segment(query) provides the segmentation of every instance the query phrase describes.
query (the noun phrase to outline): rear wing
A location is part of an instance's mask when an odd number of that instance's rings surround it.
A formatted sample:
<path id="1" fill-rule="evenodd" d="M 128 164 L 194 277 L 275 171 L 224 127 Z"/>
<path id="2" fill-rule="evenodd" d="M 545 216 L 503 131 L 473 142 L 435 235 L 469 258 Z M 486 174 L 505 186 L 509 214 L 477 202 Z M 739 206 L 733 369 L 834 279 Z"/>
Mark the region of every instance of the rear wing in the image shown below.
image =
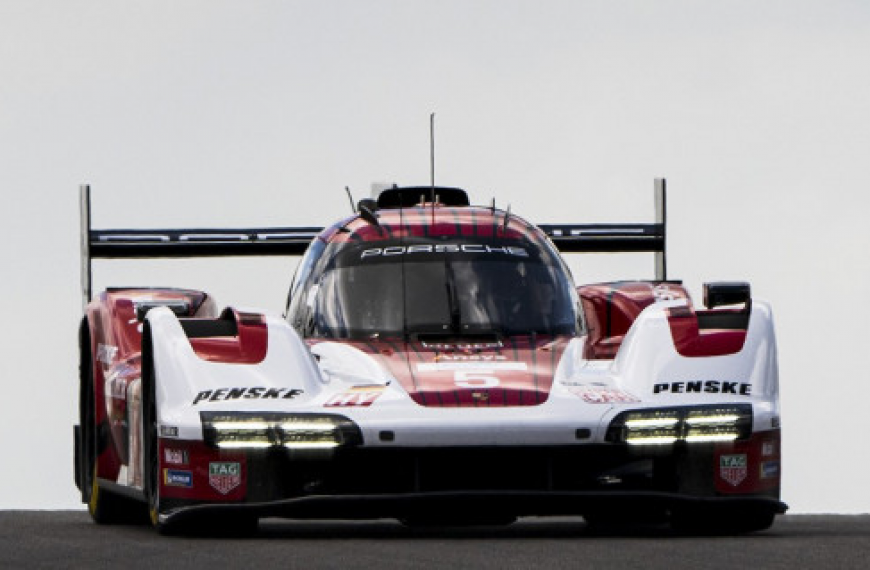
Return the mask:
<path id="1" fill-rule="evenodd" d="M 571 253 L 600 253 L 649 252 L 655 254 L 655 279 L 659 281 L 667 281 L 666 246 L 666 179 L 660 178 L 654 182 L 655 222 L 646 224 L 544 224 L 537 226 L 548 235 L 560 252 Z"/>
<path id="2" fill-rule="evenodd" d="M 239 256 L 297 256 L 303 254 L 312 240 L 323 229 L 319 227 L 284 227 L 213 229 L 116 229 L 98 230 L 91 227 L 90 185 L 80 185 L 81 244 L 81 279 L 83 306 L 91 300 L 92 259 L 173 258 Z"/>
<path id="3" fill-rule="evenodd" d="M 225 256 L 295 256 L 303 254 L 311 241 L 324 228 L 316 227 L 286 227 L 215 229 L 118 229 L 96 230 L 91 227 L 90 185 L 80 185 L 81 244 L 81 279 L 83 307 L 91 300 L 92 274 L 92 259 L 216 257 Z M 649 224 L 546 224 L 538 226 L 562 252 L 586 253 L 649 252 L 655 253 L 655 280 L 666 280 L 666 180 L 655 179 L 655 199 L 656 221 Z"/>

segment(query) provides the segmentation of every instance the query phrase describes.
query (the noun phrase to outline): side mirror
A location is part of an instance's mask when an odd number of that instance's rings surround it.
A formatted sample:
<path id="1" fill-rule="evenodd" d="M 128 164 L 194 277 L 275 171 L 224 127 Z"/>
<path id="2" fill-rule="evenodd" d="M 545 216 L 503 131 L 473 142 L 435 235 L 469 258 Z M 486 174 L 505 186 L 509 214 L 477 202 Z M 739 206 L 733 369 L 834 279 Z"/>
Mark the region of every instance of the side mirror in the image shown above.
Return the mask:
<path id="1" fill-rule="evenodd" d="M 703 303 L 706 308 L 711 309 L 719 306 L 739 304 L 744 303 L 748 310 L 751 299 L 751 291 L 749 283 L 745 282 L 714 282 L 703 284 Z"/>

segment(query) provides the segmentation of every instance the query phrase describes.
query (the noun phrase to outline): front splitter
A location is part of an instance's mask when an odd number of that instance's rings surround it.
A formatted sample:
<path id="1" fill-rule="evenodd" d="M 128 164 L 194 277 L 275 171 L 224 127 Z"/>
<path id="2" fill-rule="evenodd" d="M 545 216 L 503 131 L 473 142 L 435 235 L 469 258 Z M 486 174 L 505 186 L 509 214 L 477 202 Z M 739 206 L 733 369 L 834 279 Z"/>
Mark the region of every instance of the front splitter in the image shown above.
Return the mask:
<path id="1" fill-rule="evenodd" d="M 182 507 L 160 515 L 160 521 L 173 524 L 214 513 L 230 513 L 259 518 L 271 517 L 295 519 L 369 519 L 392 518 L 403 519 L 425 513 L 493 513 L 517 516 L 568 516 L 601 511 L 617 512 L 630 519 L 633 514 L 686 508 L 733 513 L 746 510 L 755 513 L 784 514 L 789 507 L 778 499 L 767 496 L 733 496 L 699 497 L 675 493 L 657 492 L 613 491 L 606 492 L 584 491 L 551 492 L 541 491 L 446 491 L 442 492 L 353 495 L 310 495 L 274 501 L 251 503 L 202 504 Z"/>

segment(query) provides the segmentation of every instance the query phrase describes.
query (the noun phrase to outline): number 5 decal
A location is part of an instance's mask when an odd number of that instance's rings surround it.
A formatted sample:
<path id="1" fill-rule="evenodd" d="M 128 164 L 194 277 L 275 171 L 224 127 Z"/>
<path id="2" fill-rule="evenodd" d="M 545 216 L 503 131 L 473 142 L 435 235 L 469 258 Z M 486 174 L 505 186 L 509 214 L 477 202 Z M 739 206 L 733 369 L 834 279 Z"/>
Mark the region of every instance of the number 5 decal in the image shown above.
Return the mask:
<path id="1" fill-rule="evenodd" d="M 498 386 L 500 382 L 498 378 L 490 375 L 494 371 L 490 370 L 476 370 L 472 371 L 456 370 L 454 373 L 454 381 L 457 386 L 470 389 L 491 388 Z"/>

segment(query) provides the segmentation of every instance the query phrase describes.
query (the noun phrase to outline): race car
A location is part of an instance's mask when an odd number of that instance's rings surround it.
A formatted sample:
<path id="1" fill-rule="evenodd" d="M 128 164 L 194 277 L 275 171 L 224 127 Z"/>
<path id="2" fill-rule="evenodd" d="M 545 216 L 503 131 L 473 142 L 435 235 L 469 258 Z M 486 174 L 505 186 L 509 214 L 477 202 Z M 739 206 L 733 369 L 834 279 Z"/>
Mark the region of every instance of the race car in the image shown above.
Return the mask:
<path id="1" fill-rule="evenodd" d="M 655 223 L 534 225 L 505 209 L 472 205 L 463 189 L 431 186 L 389 188 L 355 205 L 353 214 L 326 228 L 92 230 L 89 187 L 81 187 L 84 315 L 80 329 L 80 424 L 74 427 L 76 482 L 95 522 L 116 523 L 147 512 L 154 527 L 165 533 L 201 528 L 253 529 L 263 517 L 355 519 L 395 518 L 409 525 L 507 524 L 522 516 L 581 515 L 593 526 L 656 520 L 686 531 L 745 532 L 768 528 L 787 507 L 780 499 L 780 417 L 776 345 L 770 305 L 752 298 L 747 282 L 704 283 L 704 308 L 697 308 L 682 282 L 666 279 L 665 181 L 657 179 Z M 301 255 L 282 317 L 218 305 L 207 292 L 173 288 L 109 288 L 91 301 L 91 259 L 194 256 Z M 576 286 L 561 253 L 644 251 L 655 253 L 655 279 Z"/>

